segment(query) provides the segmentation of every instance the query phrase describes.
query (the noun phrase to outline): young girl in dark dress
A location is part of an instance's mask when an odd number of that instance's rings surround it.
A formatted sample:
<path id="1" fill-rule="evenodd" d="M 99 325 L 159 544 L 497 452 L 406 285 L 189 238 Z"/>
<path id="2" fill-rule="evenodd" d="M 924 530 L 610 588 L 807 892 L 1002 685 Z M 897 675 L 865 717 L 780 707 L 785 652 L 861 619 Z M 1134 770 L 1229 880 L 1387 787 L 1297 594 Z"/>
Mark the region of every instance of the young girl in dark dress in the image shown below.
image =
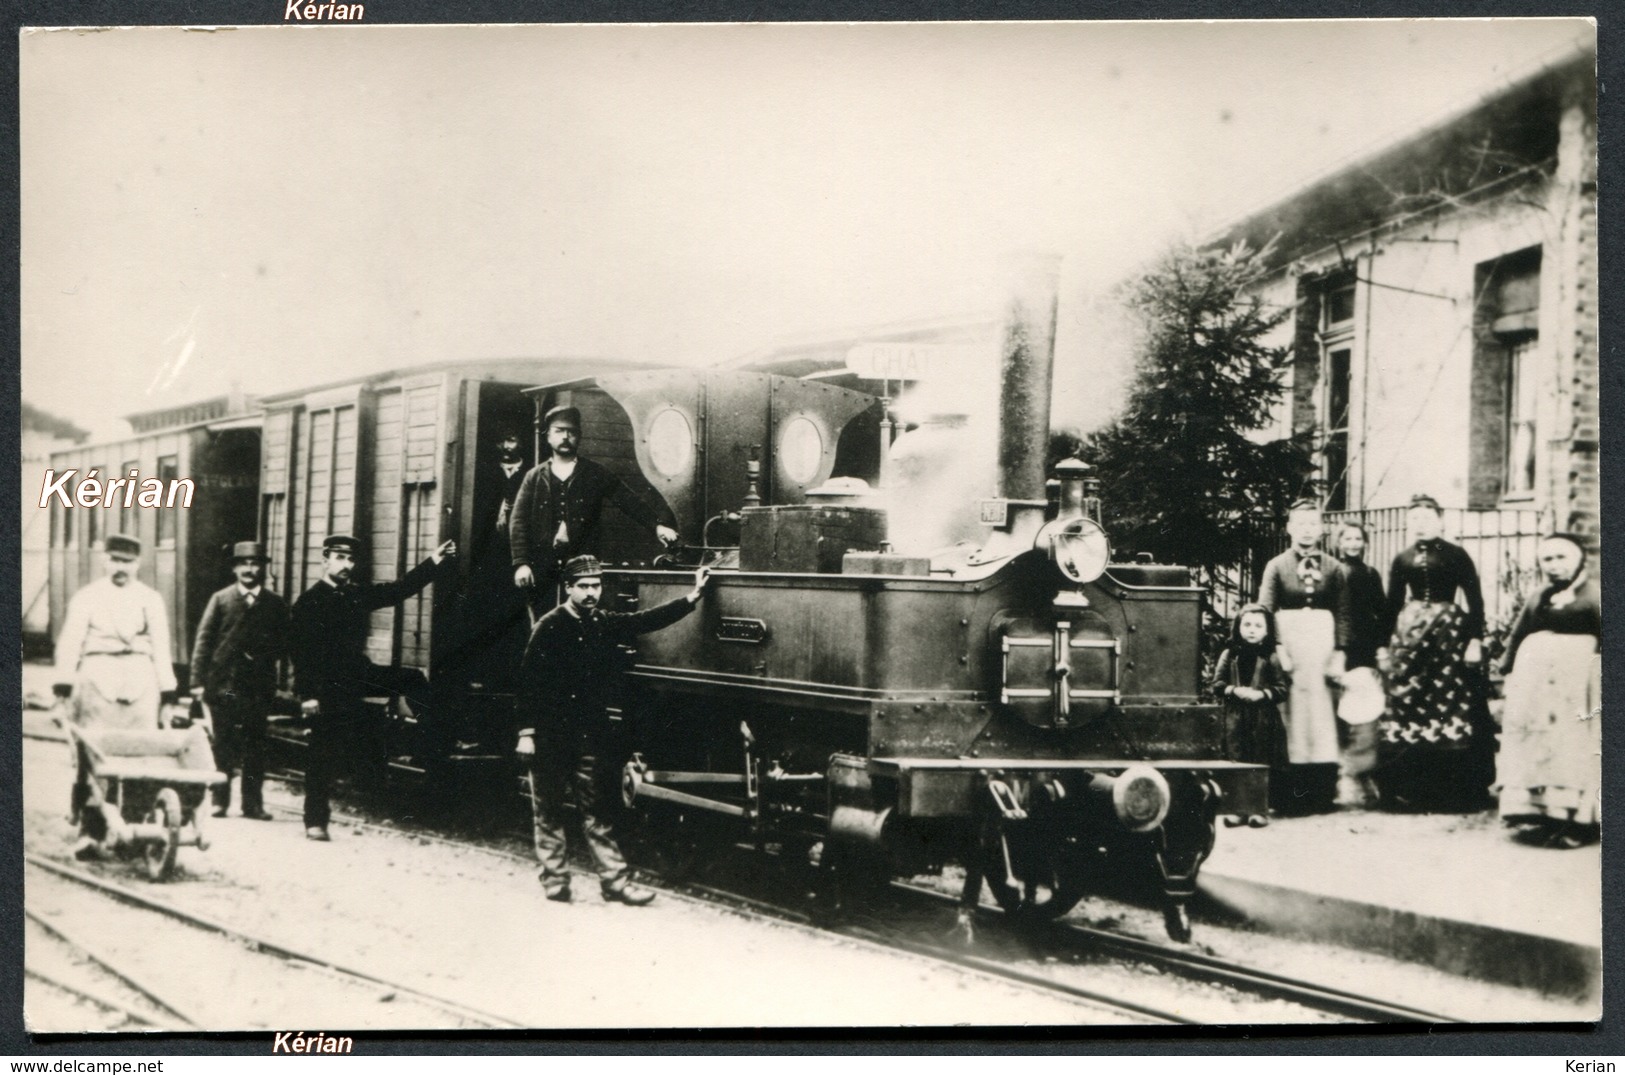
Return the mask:
<path id="1" fill-rule="evenodd" d="M 1233 622 L 1229 644 L 1216 665 L 1211 690 L 1223 701 L 1227 756 L 1239 761 L 1270 766 L 1271 802 L 1277 802 L 1289 779 L 1290 769 L 1285 729 L 1277 706 L 1288 694 L 1288 685 L 1276 657 L 1277 641 L 1272 615 L 1262 604 L 1249 604 L 1240 611 Z M 1232 827 L 1243 824 L 1260 829 L 1269 823 L 1263 814 L 1243 817 L 1227 816 L 1225 824 Z"/>

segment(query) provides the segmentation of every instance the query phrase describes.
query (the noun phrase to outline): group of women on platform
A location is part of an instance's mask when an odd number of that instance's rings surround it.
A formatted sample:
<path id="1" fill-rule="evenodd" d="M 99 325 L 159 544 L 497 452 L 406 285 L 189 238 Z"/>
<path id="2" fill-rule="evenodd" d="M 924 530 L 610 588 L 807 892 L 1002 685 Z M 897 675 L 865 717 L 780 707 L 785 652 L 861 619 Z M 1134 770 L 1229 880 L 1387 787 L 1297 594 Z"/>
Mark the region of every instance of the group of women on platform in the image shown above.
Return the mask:
<path id="1" fill-rule="evenodd" d="M 1406 513 L 1411 544 L 1393 560 L 1387 583 L 1363 559 L 1369 536 L 1358 523 L 1345 523 L 1336 537 L 1336 557 L 1322 551 L 1323 523 L 1319 505 L 1305 500 L 1292 507 L 1287 526 L 1292 546 L 1265 566 L 1258 601 L 1239 611 L 1212 684 L 1227 709 L 1226 726 L 1238 758 L 1271 766 L 1272 808 L 1280 814 L 1314 813 L 1342 805 L 1465 812 L 1483 808 L 1493 787 L 1504 819 L 1557 846 L 1576 846 L 1596 837 L 1599 822 L 1600 744 L 1600 604 L 1581 540 L 1565 533 L 1543 538 L 1536 554 L 1546 585 L 1526 600 L 1512 627 L 1500 665 L 1506 676 L 1498 757 L 1484 663 L 1484 602 L 1476 567 L 1465 549 L 1442 538 L 1442 510 L 1431 497 L 1417 496 Z M 1267 817 L 1229 817 L 1226 823 L 1264 826 Z"/>

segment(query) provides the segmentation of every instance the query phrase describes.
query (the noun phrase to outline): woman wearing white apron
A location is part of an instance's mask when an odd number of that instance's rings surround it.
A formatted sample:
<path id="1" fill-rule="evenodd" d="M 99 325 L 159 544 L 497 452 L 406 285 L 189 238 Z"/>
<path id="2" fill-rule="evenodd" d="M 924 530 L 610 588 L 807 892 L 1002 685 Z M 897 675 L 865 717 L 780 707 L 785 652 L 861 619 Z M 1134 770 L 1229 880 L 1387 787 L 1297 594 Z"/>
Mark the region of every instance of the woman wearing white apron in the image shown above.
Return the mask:
<path id="1" fill-rule="evenodd" d="M 1275 614 L 1281 643 L 1281 664 L 1291 677 L 1291 693 L 1284 710 L 1292 776 L 1286 794 L 1271 794 L 1284 813 L 1314 813 L 1332 808 L 1338 779 L 1339 744 L 1331 683 L 1342 677 L 1347 636 L 1346 578 L 1337 559 L 1318 548 L 1324 531 L 1319 505 L 1303 499 L 1292 506 L 1286 526 L 1293 545 L 1265 566 L 1258 601 Z"/>
<path id="2" fill-rule="evenodd" d="M 1512 628 L 1501 668 L 1508 674 L 1496 779 L 1500 814 L 1508 824 L 1532 827 L 1536 838 L 1560 847 L 1578 847 L 1597 838 L 1600 820 L 1601 737 L 1600 698 L 1600 596 L 1585 570 L 1586 554 L 1582 540 L 1567 534 L 1553 534 L 1542 541 L 1536 554 L 1547 585 L 1525 602 Z"/>

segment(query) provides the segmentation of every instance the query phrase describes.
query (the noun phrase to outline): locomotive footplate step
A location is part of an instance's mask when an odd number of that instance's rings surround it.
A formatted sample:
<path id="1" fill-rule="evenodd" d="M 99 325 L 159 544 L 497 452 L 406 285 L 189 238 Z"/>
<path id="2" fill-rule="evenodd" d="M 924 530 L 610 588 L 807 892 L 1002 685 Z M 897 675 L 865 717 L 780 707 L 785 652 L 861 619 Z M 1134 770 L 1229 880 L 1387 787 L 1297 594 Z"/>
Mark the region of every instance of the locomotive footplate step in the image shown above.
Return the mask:
<path id="1" fill-rule="evenodd" d="M 1199 918 L 1245 921 L 1254 928 L 1431 965 L 1455 974 L 1567 996 L 1595 997 L 1601 982 L 1601 858 L 1598 844 L 1567 850 L 1520 842 L 1493 814 L 1406 814 L 1351 810 L 1308 817 L 1273 819 L 1269 827 L 1224 829 L 1213 855 L 1204 865 L 1191 911 Z"/>

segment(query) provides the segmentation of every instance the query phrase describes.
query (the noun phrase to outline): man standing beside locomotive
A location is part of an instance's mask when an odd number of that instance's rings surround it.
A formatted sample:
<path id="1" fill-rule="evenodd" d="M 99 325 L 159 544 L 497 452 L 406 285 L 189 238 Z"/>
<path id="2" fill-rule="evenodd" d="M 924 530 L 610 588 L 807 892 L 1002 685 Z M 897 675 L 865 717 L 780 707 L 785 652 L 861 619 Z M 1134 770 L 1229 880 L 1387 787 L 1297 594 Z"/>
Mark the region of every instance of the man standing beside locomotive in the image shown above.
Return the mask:
<path id="1" fill-rule="evenodd" d="M 359 548 L 358 539 L 345 535 L 331 535 L 323 542 L 323 576 L 293 605 L 292 618 L 295 688 L 312 729 L 305 783 L 304 822 L 308 839 L 327 841 L 330 816 L 329 794 L 337 768 L 343 759 L 366 695 L 398 690 L 403 678 L 399 669 L 374 666 L 365 653 L 370 612 L 397 604 L 427 588 L 441 563 L 456 553 L 456 542 L 448 540 L 404 576 L 391 582 L 356 584 L 350 582 Z"/>
<path id="2" fill-rule="evenodd" d="M 692 592 L 654 608 L 634 613 L 610 613 L 601 611 L 602 567 L 593 556 L 577 556 L 565 564 L 566 599 L 540 619 L 533 631 L 522 663 L 520 702 L 523 726 L 516 751 L 530 767 L 535 844 L 542 867 L 540 878 L 549 900 L 566 902 L 571 898 L 563 808 L 573 798 L 605 900 L 637 906 L 652 901 L 654 893 L 629 883 L 629 869 L 600 806 L 602 791 L 598 766 L 608 744 L 610 725 L 607 715 L 608 695 L 617 667 L 617 646 L 681 620 L 700 602 L 711 577 L 708 567 L 697 570 Z"/>
<path id="3" fill-rule="evenodd" d="M 234 772 L 241 772 L 240 807 L 243 817 L 267 821 L 273 818 L 264 808 L 261 791 L 265 766 L 266 721 L 278 687 L 277 662 L 288 655 L 289 612 L 286 600 L 265 586 L 266 552 L 260 542 L 242 541 L 232 547 L 235 582 L 210 596 L 198 629 L 190 664 L 194 695 L 208 704 L 214 724 L 216 765 L 227 775 L 227 781 L 213 789 L 214 817 L 225 817 L 230 803 L 230 783 Z"/>
<path id="4" fill-rule="evenodd" d="M 527 472 L 515 500 L 510 529 L 514 584 L 528 592 L 533 617 L 539 617 L 556 602 L 562 564 L 580 554 L 597 555 L 597 531 L 605 498 L 613 499 L 623 512 L 653 532 L 664 546 L 676 542 L 675 520 L 668 510 L 654 511 L 616 475 L 594 461 L 580 457 L 581 417 L 576 407 L 562 406 L 548 411 L 543 420 L 550 457 Z"/>

